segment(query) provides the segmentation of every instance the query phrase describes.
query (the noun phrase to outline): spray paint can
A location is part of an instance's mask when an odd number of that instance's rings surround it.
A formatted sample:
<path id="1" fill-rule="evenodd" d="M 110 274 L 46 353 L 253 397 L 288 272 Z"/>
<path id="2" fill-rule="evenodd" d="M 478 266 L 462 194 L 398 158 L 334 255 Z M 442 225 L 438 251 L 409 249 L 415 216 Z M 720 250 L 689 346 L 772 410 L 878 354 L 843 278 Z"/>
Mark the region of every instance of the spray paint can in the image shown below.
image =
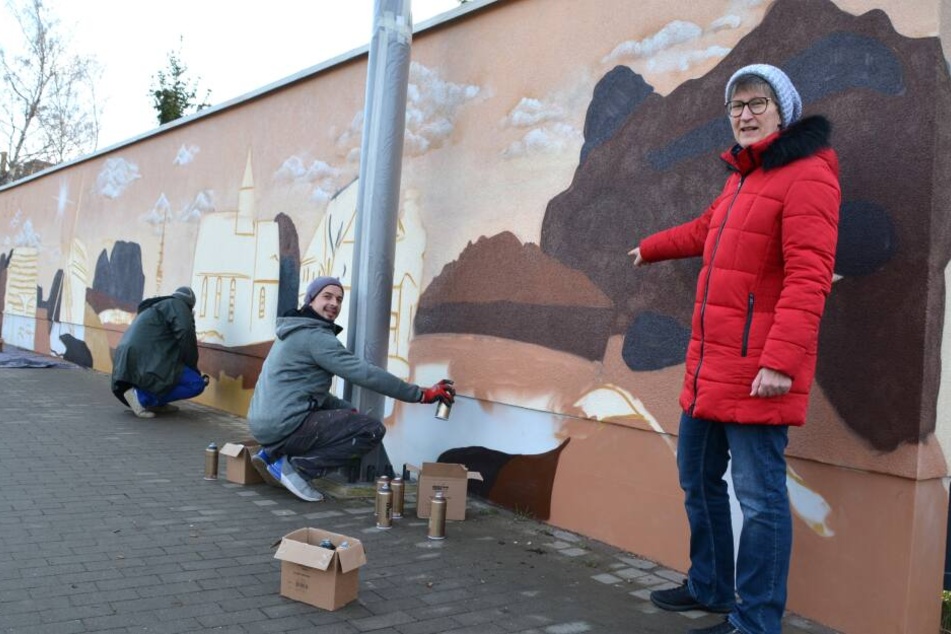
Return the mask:
<path id="1" fill-rule="evenodd" d="M 390 485 L 393 494 L 392 509 L 392 518 L 397 519 L 402 518 L 404 506 L 404 491 L 405 489 L 403 479 L 399 476 L 395 476 Z"/>
<path id="2" fill-rule="evenodd" d="M 451 404 L 442 401 L 441 400 L 437 406 L 435 417 L 441 420 L 448 420 L 451 412 L 452 406 Z"/>
<path id="3" fill-rule="evenodd" d="M 205 450 L 205 467 L 204 480 L 216 480 L 218 475 L 218 465 L 219 451 L 217 445 L 212 441 Z"/>
<path id="4" fill-rule="evenodd" d="M 440 540 L 445 539 L 445 528 L 446 518 L 447 500 L 444 495 L 443 491 L 439 490 L 431 499 L 431 511 L 429 521 L 428 538 L 434 540 Z"/>
<path id="5" fill-rule="evenodd" d="M 388 482 L 384 482 L 380 487 L 376 495 L 376 527 L 380 529 L 388 529 L 392 528 L 392 509 L 393 493 Z"/>

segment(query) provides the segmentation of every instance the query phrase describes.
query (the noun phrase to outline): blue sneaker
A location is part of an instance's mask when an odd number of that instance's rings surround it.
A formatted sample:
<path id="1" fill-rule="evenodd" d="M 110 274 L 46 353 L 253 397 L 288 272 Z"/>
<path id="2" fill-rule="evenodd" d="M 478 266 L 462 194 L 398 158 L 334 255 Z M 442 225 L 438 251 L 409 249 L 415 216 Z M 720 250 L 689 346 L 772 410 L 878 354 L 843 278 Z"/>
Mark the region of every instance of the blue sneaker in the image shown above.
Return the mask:
<path id="1" fill-rule="evenodd" d="M 265 451 L 262 447 L 256 454 L 252 455 L 250 459 L 252 465 L 266 483 L 275 487 L 280 487 L 280 472 L 279 469 L 275 475 L 270 472 L 271 463 Z"/>
<path id="2" fill-rule="evenodd" d="M 282 485 L 300 499 L 311 502 L 323 501 L 323 495 L 309 484 L 290 464 L 283 456 L 268 465 L 268 470 L 272 476 L 279 475 L 280 484 Z"/>

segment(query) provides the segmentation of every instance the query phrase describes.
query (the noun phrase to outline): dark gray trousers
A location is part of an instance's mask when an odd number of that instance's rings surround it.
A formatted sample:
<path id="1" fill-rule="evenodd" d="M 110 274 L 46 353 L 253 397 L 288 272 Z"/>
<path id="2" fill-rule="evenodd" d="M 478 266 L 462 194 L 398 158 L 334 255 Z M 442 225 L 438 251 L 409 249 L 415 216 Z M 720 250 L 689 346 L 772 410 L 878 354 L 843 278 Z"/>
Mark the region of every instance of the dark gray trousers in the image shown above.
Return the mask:
<path id="1" fill-rule="evenodd" d="M 336 409 L 312 411 L 297 430 L 281 441 L 264 447 L 271 461 L 286 455 L 292 465 L 304 478 L 311 479 L 322 477 L 327 471 L 352 464 L 380 444 L 385 434 L 385 427 L 380 421 L 352 410 Z"/>

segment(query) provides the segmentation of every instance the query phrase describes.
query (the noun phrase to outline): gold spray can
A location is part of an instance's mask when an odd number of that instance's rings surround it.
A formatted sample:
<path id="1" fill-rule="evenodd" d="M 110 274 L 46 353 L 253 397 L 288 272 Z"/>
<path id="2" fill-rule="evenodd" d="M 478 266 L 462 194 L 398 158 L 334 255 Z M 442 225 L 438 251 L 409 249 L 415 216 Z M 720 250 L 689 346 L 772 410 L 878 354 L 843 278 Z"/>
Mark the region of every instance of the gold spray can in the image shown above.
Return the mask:
<path id="1" fill-rule="evenodd" d="M 404 506 L 404 482 L 400 476 L 395 476 L 390 485 L 393 494 L 392 509 L 392 518 L 397 519 L 402 518 Z"/>
<path id="2" fill-rule="evenodd" d="M 214 442 L 211 442 L 205 450 L 205 467 L 204 480 L 216 480 L 218 475 L 218 463 L 219 453 L 218 448 Z"/>
<path id="3" fill-rule="evenodd" d="M 429 520 L 428 534 L 428 538 L 432 540 L 440 540 L 445 539 L 445 530 L 447 501 L 442 491 L 437 491 L 431 500 L 431 512 Z"/>
<path id="4" fill-rule="evenodd" d="M 376 495 L 376 527 L 380 529 L 388 529 L 392 528 L 392 509 L 393 493 L 388 482 L 384 482 L 380 487 Z"/>

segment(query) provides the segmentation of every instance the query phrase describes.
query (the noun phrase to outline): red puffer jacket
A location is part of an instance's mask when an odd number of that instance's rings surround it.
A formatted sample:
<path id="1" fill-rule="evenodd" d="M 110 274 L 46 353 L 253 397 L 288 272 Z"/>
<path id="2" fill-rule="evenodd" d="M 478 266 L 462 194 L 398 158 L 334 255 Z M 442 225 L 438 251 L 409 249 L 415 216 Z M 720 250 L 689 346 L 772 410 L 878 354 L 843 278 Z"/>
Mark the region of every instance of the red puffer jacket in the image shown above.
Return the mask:
<path id="1" fill-rule="evenodd" d="M 693 417 L 726 422 L 802 425 L 805 421 L 809 391 L 814 377 L 819 323 L 832 282 L 841 194 L 837 156 L 829 146 L 830 124 L 822 117 L 809 117 L 747 148 L 730 150 L 722 155 L 732 171 L 721 194 L 698 219 L 650 236 L 640 244 L 641 256 L 648 262 L 703 255 L 703 265 L 699 276 L 680 405 Z M 761 367 L 776 370 L 793 378 L 791 392 L 778 398 L 750 397 L 752 383 Z"/>

